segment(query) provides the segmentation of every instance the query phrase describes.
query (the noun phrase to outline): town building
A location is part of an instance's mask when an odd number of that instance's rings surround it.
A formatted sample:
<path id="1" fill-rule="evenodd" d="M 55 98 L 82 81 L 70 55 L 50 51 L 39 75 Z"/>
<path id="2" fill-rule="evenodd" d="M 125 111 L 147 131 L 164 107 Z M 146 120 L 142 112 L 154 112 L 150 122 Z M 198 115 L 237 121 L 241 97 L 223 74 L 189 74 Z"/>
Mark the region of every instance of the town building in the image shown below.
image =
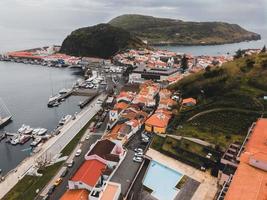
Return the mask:
<path id="1" fill-rule="evenodd" d="M 60 199 L 61 200 L 88 200 L 89 196 L 89 191 L 88 191 L 85 189 L 77 189 L 75 190 L 67 190 Z"/>
<path id="2" fill-rule="evenodd" d="M 225 196 L 224 200 L 265 200 L 267 197 L 267 119 L 262 118 L 257 121 L 253 130 L 246 143 L 243 151 L 239 159 L 240 162 L 230 184 L 229 188 Z"/>

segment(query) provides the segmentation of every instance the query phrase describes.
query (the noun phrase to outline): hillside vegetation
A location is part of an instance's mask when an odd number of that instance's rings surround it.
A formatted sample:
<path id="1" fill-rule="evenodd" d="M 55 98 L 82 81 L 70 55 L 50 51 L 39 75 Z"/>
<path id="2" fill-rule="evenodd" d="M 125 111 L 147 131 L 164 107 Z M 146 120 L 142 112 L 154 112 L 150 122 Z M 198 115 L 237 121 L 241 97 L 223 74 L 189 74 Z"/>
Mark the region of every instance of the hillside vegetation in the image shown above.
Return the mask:
<path id="1" fill-rule="evenodd" d="M 246 134 L 249 127 L 254 121 L 261 116 L 266 116 L 267 101 L 262 98 L 267 94 L 267 54 L 261 54 L 243 58 L 237 59 L 231 62 L 226 63 L 221 67 L 213 69 L 208 68 L 204 71 L 196 74 L 191 75 L 183 79 L 171 87 L 172 90 L 179 90 L 184 98 L 189 97 L 193 97 L 197 99 L 197 105 L 191 108 L 182 108 L 179 113 L 174 119 L 170 129 L 172 134 L 194 137 L 225 147 L 230 143 L 236 141 L 241 142 Z"/>
<path id="2" fill-rule="evenodd" d="M 64 40 L 60 51 L 69 55 L 78 56 L 90 56 L 104 58 L 109 58 L 114 55 L 119 51 L 130 48 L 138 48 L 145 47 L 145 45 L 140 39 L 136 37 L 132 34 L 127 31 L 117 27 L 114 27 L 108 24 L 100 24 L 95 26 L 82 28 L 78 29 L 74 31 Z"/>
<path id="3" fill-rule="evenodd" d="M 122 15 L 113 19 L 108 23 L 113 26 L 120 27 L 135 34 L 144 40 L 147 40 L 150 45 L 174 44 L 185 45 L 199 45 L 232 43 L 244 41 L 249 40 L 256 40 L 260 39 L 260 35 L 246 30 L 236 24 L 232 24 L 221 22 L 188 22 L 180 20 L 171 19 L 163 18 L 158 18 L 150 16 L 138 15 Z"/>

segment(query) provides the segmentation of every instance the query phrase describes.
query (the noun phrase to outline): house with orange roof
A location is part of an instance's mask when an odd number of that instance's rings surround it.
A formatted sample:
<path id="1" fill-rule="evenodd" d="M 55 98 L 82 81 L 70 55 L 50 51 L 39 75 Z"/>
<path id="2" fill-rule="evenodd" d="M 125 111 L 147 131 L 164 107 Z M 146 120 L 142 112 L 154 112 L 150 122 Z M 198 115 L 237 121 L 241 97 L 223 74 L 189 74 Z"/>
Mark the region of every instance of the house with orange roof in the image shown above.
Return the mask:
<path id="1" fill-rule="evenodd" d="M 129 103 L 130 102 L 133 100 L 135 93 L 127 91 L 124 91 L 120 92 L 121 93 L 117 96 L 116 100 L 117 102 L 124 101 Z"/>
<path id="2" fill-rule="evenodd" d="M 266 200 L 267 198 L 267 119 L 261 118 L 256 123 L 248 139 L 244 149 L 239 158 L 240 162 L 229 186 L 228 190 L 227 192 L 227 187 L 224 187 L 220 194 L 222 197 L 225 195 L 224 200 Z M 224 194 L 224 190 L 226 190 L 226 194 Z"/>
<path id="3" fill-rule="evenodd" d="M 94 159 L 95 160 L 85 160 L 78 170 L 76 172 L 68 182 L 69 189 L 85 189 L 89 191 L 90 191 L 94 188 L 96 184 L 103 184 L 103 178 L 104 180 L 103 174 L 107 167 L 106 163 L 102 162 L 98 160 Z"/>
<path id="4" fill-rule="evenodd" d="M 171 116 L 163 112 L 157 112 L 147 119 L 145 123 L 145 130 L 148 132 L 153 132 L 158 134 L 162 134 L 166 133 L 166 131 L 169 121 L 171 118 Z"/>
<path id="5" fill-rule="evenodd" d="M 63 195 L 60 199 L 61 200 L 88 200 L 89 198 L 89 191 L 85 189 L 78 189 L 72 190 L 68 189 Z"/>
<path id="6" fill-rule="evenodd" d="M 185 98 L 187 99 L 183 99 L 181 105 L 184 106 L 189 106 L 187 107 L 192 106 L 196 105 L 197 102 L 196 99 L 192 98 Z"/>

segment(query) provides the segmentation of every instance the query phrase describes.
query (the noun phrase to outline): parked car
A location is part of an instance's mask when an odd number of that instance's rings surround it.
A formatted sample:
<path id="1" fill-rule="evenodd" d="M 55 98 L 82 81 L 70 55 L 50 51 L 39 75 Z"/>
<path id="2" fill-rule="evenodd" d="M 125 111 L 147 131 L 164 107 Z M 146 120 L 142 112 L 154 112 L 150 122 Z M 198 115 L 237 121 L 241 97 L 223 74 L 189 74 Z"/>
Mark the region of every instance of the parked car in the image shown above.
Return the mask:
<path id="1" fill-rule="evenodd" d="M 91 139 L 90 138 L 90 135 L 88 133 L 85 138 L 87 140 Z"/>
<path id="2" fill-rule="evenodd" d="M 143 149 L 139 148 L 135 148 L 134 150 L 136 153 L 141 152 L 143 153 Z"/>
<path id="3" fill-rule="evenodd" d="M 68 172 L 68 169 L 66 167 L 65 170 L 62 172 L 61 177 L 65 177 Z"/>
<path id="4" fill-rule="evenodd" d="M 142 138 L 142 142 L 147 143 L 149 142 L 149 138 Z"/>
<path id="5" fill-rule="evenodd" d="M 143 158 L 135 156 L 133 159 L 134 162 L 139 162 L 140 164 L 143 160 Z"/>
<path id="6" fill-rule="evenodd" d="M 97 129 L 101 127 L 102 123 L 103 122 L 98 122 L 96 125 L 96 127 Z"/>
<path id="7" fill-rule="evenodd" d="M 57 186 L 53 185 L 49 188 L 48 193 L 50 195 L 51 195 L 55 189 L 55 187 Z"/>
<path id="8" fill-rule="evenodd" d="M 134 154 L 136 157 L 140 157 L 143 156 L 143 152 L 138 152 Z"/>
<path id="9" fill-rule="evenodd" d="M 74 162 L 73 160 L 71 161 L 68 163 L 67 162 L 67 167 L 71 168 L 73 166 Z"/>
<path id="10" fill-rule="evenodd" d="M 81 155 L 82 151 L 81 149 L 78 149 L 76 152 L 75 156 L 77 157 Z"/>
<path id="11" fill-rule="evenodd" d="M 56 186 L 60 185 L 61 181 L 62 183 L 62 178 L 58 178 L 55 182 L 54 185 Z"/>

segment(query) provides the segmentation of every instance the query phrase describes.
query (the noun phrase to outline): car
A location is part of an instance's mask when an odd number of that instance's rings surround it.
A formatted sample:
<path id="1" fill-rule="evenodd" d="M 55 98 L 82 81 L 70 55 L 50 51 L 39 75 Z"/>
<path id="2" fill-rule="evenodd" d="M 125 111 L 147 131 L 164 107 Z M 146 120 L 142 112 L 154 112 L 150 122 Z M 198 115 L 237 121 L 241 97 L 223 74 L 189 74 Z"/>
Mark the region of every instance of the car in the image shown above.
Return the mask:
<path id="1" fill-rule="evenodd" d="M 143 156 L 143 152 L 138 152 L 134 154 L 136 157 L 140 157 Z"/>
<path id="2" fill-rule="evenodd" d="M 59 183 L 61 183 L 63 179 L 62 178 L 58 178 L 55 182 L 54 185 L 57 186 L 61 184 Z"/>
<path id="3" fill-rule="evenodd" d="M 68 163 L 67 162 L 67 167 L 71 168 L 73 166 L 74 162 L 73 160 L 71 161 Z"/>
<path id="4" fill-rule="evenodd" d="M 134 158 L 133 156 L 133 161 L 136 162 L 137 162 L 141 163 L 143 160 L 143 158 L 135 156 Z"/>
<path id="5" fill-rule="evenodd" d="M 65 177 L 68 172 L 68 169 L 66 167 L 65 170 L 62 172 L 61 177 Z"/>
<path id="6" fill-rule="evenodd" d="M 98 122 L 95 127 L 96 129 L 97 127 L 97 129 L 101 127 L 102 123 L 103 122 Z"/>
<path id="7" fill-rule="evenodd" d="M 77 157 L 81 155 L 82 151 L 81 149 L 78 149 L 76 152 L 75 156 Z"/>
<path id="8" fill-rule="evenodd" d="M 142 138 L 142 142 L 147 143 L 149 142 L 149 138 Z"/>
<path id="9" fill-rule="evenodd" d="M 143 149 L 139 148 L 135 148 L 134 150 L 136 153 L 141 152 L 143 153 Z"/>
<path id="10" fill-rule="evenodd" d="M 57 186 L 53 185 L 49 188 L 48 193 L 50 195 L 51 195 L 55 189 L 55 187 Z"/>
<path id="11" fill-rule="evenodd" d="M 44 200 L 48 200 L 49 199 L 49 195 L 48 194 L 46 195 L 41 199 Z"/>
<path id="12" fill-rule="evenodd" d="M 88 133 L 85 137 L 86 140 L 89 140 L 90 139 L 90 135 Z"/>

